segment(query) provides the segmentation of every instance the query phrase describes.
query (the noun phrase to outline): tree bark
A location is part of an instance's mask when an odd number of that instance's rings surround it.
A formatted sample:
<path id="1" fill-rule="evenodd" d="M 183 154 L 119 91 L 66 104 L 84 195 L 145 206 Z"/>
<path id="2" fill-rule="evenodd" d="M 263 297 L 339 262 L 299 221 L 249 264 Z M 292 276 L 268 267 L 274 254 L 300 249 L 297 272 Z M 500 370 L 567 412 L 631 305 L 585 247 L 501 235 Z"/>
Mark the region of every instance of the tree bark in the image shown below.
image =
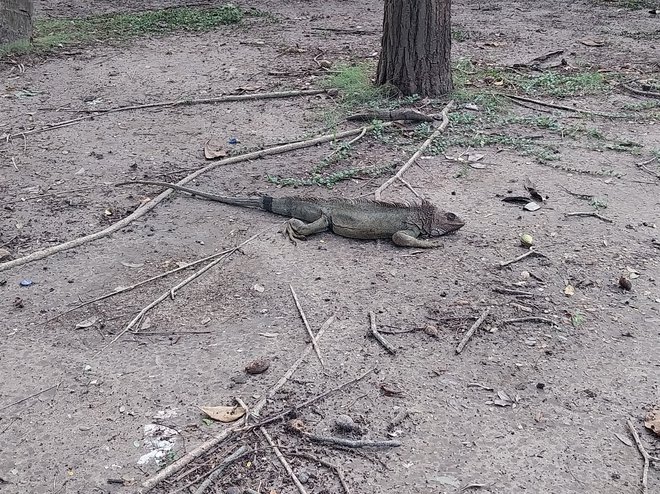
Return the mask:
<path id="1" fill-rule="evenodd" d="M 8 43 L 21 40 L 31 40 L 33 29 L 33 0 L 0 0 L 0 44 Z"/>
<path id="2" fill-rule="evenodd" d="M 450 63 L 451 41 L 450 9 L 452 0 L 385 0 L 385 9 L 383 25 L 382 48 L 377 71 L 377 84 L 382 85 L 388 84 L 394 86 L 404 95 L 418 95 L 422 97 L 437 97 L 450 92 L 453 88 Z"/>

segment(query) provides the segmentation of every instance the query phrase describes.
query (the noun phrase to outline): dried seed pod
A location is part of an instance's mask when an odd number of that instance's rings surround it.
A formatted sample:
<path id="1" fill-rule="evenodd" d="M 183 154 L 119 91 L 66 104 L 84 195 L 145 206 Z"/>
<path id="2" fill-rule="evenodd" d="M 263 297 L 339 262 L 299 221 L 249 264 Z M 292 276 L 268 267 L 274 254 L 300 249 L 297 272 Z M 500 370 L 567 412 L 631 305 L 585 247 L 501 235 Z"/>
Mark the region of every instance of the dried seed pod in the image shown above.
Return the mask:
<path id="1" fill-rule="evenodd" d="M 619 287 L 623 289 L 623 290 L 630 291 L 632 288 L 632 283 L 630 279 L 624 276 L 621 276 L 619 280 Z"/>
<path id="2" fill-rule="evenodd" d="M 245 368 L 245 371 L 249 374 L 260 374 L 264 372 L 269 368 L 270 364 L 270 360 L 267 358 L 258 358 L 249 363 Z"/>

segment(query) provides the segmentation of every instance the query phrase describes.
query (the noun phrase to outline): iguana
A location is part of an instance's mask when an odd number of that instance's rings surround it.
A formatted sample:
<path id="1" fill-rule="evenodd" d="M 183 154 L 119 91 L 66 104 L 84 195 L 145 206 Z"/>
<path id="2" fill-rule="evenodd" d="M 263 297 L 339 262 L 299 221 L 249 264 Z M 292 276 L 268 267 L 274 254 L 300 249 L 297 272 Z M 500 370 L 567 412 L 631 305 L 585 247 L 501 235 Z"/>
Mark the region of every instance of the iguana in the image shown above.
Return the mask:
<path id="1" fill-rule="evenodd" d="M 397 246 L 423 248 L 432 248 L 441 245 L 422 237 L 438 237 L 459 229 L 464 226 L 464 222 L 453 213 L 440 210 L 430 202 L 424 200 L 419 204 L 394 203 L 362 199 L 326 199 L 291 196 L 278 198 L 269 196 L 245 198 L 220 196 L 165 182 L 140 180 L 115 184 L 119 186 L 134 184 L 154 185 L 173 189 L 210 200 L 241 207 L 261 209 L 278 215 L 290 217 L 286 225 L 286 232 L 291 240 L 302 239 L 309 235 L 329 230 L 341 236 L 358 239 L 381 239 L 390 238 Z"/>

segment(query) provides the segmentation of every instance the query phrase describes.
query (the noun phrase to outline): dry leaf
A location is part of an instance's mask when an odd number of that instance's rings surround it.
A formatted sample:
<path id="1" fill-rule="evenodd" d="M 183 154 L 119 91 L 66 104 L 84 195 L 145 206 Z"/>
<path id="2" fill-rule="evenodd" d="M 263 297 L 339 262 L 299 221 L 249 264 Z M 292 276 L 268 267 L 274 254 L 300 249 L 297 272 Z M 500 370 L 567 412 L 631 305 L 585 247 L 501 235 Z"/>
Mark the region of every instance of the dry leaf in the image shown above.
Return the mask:
<path id="1" fill-rule="evenodd" d="M 627 438 L 623 436 L 616 433 L 614 433 L 615 437 L 617 437 L 621 442 L 630 447 L 631 445 L 632 447 L 632 442 Z"/>
<path id="2" fill-rule="evenodd" d="M 200 406 L 199 408 L 212 419 L 220 422 L 227 423 L 236 421 L 245 415 L 246 411 L 243 407 L 239 406 Z"/>
<path id="3" fill-rule="evenodd" d="M 82 329 L 87 328 L 92 326 L 98 321 L 98 317 L 94 316 L 91 317 L 80 322 L 76 325 L 76 329 Z"/>
<path id="4" fill-rule="evenodd" d="M 228 151 L 224 147 L 224 142 L 218 139 L 210 139 L 205 143 L 204 152 L 206 159 L 213 159 L 222 158 L 228 156 Z"/>
<path id="5" fill-rule="evenodd" d="M 473 163 L 482 160 L 485 156 L 485 154 L 473 153 L 469 153 L 467 158 L 468 160 L 468 162 Z"/>
<path id="6" fill-rule="evenodd" d="M 566 286 L 564 290 L 564 294 L 568 296 L 572 296 L 575 294 L 575 290 L 573 286 L 569 284 L 569 285 Z"/>
<path id="7" fill-rule="evenodd" d="M 403 391 L 392 385 L 385 384 L 381 384 L 380 389 L 381 387 L 381 390 L 385 396 L 395 397 L 399 397 L 403 395 Z"/>
<path id="8" fill-rule="evenodd" d="M 9 250 L 3 249 L 0 248 L 0 260 L 10 257 L 11 257 L 11 254 Z"/>
<path id="9" fill-rule="evenodd" d="M 645 427 L 652 431 L 656 434 L 660 436 L 660 408 L 657 408 L 648 413 L 644 423 Z"/>
<path id="10" fill-rule="evenodd" d="M 140 327 L 140 330 L 146 330 L 152 327 L 151 319 L 148 317 L 146 317 L 143 321 Z"/>

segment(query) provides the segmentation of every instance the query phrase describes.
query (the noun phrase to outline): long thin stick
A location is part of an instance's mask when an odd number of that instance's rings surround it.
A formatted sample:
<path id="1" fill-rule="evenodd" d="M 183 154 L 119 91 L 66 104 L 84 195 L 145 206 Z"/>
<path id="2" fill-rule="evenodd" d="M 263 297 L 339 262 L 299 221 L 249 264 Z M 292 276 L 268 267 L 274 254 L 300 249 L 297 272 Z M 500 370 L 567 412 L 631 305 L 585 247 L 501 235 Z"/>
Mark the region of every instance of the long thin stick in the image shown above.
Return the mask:
<path id="1" fill-rule="evenodd" d="M 323 436 L 307 433 L 303 433 L 303 435 L 312 441 L 322 444 L 327 444 L 350 448 L 382 448 L 397 447 L 401 446 L 401 442 L 392 440 L 352 440 L 339 437 Z"/>
<path id="2" fill-rule="evenodd" d="M 167 189 L 146 204 L 140 207 L 130 215 L 102 230 L 76 239 L 41 250 L 20 258 L 0 264 L 0 272 L 31 262 L 42 259 L 59 252 L 80 246 L 86 243 L 100 239 L 123 228 L 149 212 L 172 193 L 174 189 Z M 324 135 L 309 140 L 268 148 L 218 161 L 208 165 L 192 173 L 176 183 L 183 186 L 201 175 L 215 168 L 245 161 L 257 159 L 266 156 L 274 155 L 305 148 L 332 141 L 361 134 L 363 127 L 342 132 Z M 374 125 L 366 126 L 367 131 L 374 129 Z M 386 126 L 392 122 L 385 122 L 380 126 Z"/>
<path id="3" fill-rule="evenodd" d="M 142 492 L 146 493 L 159 483 L 183 468 L 197 458 L 201 456 L 220 443 L 232 434 L 247 429 L 237 426 L 229 427 L 210 439 L 196 447 L 196 448 L 169 465 L 142 483 Z M 271 389 L 267 397 L 263 397 L 251 410 L 251 414 L 257 415 L 266 403 L 268 398 L 272 397 L 286 382 L 314 348 L 310 342 L 305 349 L 298 360 L 294 363 L 284 376 Z M 317 334 L 317 339 L 319 339 L 334 320 L 334 315 L 326 321 Z M 258 425 L 265 425 L 263 422 Z"/>
<path id="4" fill-rule="evenodd" d="M 636 164 L 637 167 L 650 174 L 656 178 L 660 178 L 660 173 L 658 173 L 651 169 L 646 166 L 647 165 L 654 162 L 657 158 L 658 157 L 654 157 L 652 158 L 647 160 L 643 162 L 639 163 Z"/>
<path id="5" fill-rule="evenodd" d="M 97 188 L 108 187 L 112 184 L 109 183 L 105 183 L 101 185 L 95 185 L 62 191 L 55 192 L 44 194 L 40 194 L 32 196 L 25 198 L 16 199 L 11 201 L 5 202 L 1 205 L 6 205 L 31 201 L 54 196 L 69 194 L 71 194 Z"/>
<path id="6" fill-rule="evenodd" d="M 290 455 L 307 459 L 314 462 L 318 463 L 334 471 L 338 478 L 344 490 L 345 494 L 350 494 L 351 492 L 342 472 L 342 471 L 338 465 L 329 462 L 307 453 L 293 452 Z"/>
<path id="7" fill-rule="evenodd" d="M 556 322 L 550 319 L 536 316 L 530 316 L 528 317 L 516 318 L 504 320 L 501 322 L 504 324 L 511 324 L 523 322 L 539 322 L 547 324 L 556 326 L 557 324 Z"/>
<path id="8" fill-rule="evenodd" d="M 442 122 L 436 130 L 431 135 L 420 147 L 417 151 L 396 173 L 396 174 L 389 179 L 384 183 L 373 193 L 376 200 L 381 200 L 381 194 L 386 189 L 400 177 L 424 152 L 431 144 L 435 138 L 445 130 L 449 123 L 448 114 L 454 103 L 451 99 L 443 109 L 441 113 L 442 118 Z"/>
<path id="9" fill-rule="evenodd" d="M 24 398 L 9 404 L 0 407 L 0 410 L 4 410 L 11 407 L 22 403 L 30 399 L 40 395 L 60 386 L 62 382 L 61 380 L 60 382 L 47 388 L 40 391 L 34 393 Z"/>
<path id="10" fill-rule="evenodd" d="M 516 95 L 501 93 L 495 93 L 495 94 L 514 100 L 523 101 L 539 105 L 562 110 L 591 115 L 595 115 L 610 118 L 625 118 L 625 115 L 620 115 L 601 112 L 581 109 L 537 100 Z"/>
<path id="11" fill-rule="evenodd" d="M 645 449 L 641 442 L 641 440 L 631 420 L 629 418 L 627 421 L 627 425 L 633 437 L 639 451 L 643 458 L 644 462 L 643 472 L 642 477 L 642 494 L 646 494 L 648 491 L 648 472 L 650 461 L 650 457 L 648 453 Z"/>
<path id="12" fill-rule="evenodd" d="M 113 291 L 78 305 L 46 320 L 43 324 L 46 324 L 55 320 L 69 313 L 77 310 L 91 304 L 101 301 L 119 294 L 127 292 L 153 281 L 204 262 L 232 252 L 234 249 L 229 249 L 197 260 L 187 264 L 160 274 L 126 287 L 122 287 Z"/>
<path id="13" fill-rule="evenodd" d="M 486 308 L 482 313 L 478 320 L 473 324 L 465 334 L 460 342 L 456 348 L 456 354 L 460 354 L 470 339 L 481 325 L 489 314 L 490 308 Z"/>
<path id="14" fill-rule="evenodd" d="M 277 457 L 291 478 L 301 494 L 307 494 L 307 492 L 302 484 L 293 471 L 290 465 L 277 446 L 274 442 L 272 438 L 269 434 L 264 427 L 260 427 L 260 431 L 267 441 L 272 448 Z"/>
<path id="15" fill-rule="evenodd" d="M 568 213 L 565 213 L 566 216 L 588 216 L 597 218 L 608 223 L 613 223 L 613 220 L 603 216 L 596 212 L 572 212 Z"/>
<path id="16" fill-rule="evenodd" d="M 370 310 L 369 314 L 370 322 L 370 330 L 373 337 L 392 355 L 396 354 L 396 350 L 392 346 L 377 329 L 374 312 Z"/>
<path id="17" fill-rule="evenodd" d="M 310 336 L 313 347 L 320 362 L 322 367 L 326 367 L 324 362 L 319 348 L 315 337 L 311 329 L 293 286 L 290 283 L 290 290 L 296 305 L 299 313 L 307 331 L 308 335 Z"/>
<path id="18" fill-rule="evenodd" d="M 119 339 L 127 332 L 133 328 L 144 316 L 147 312 L 164 300 L 169 297 L 173 298 L 175 293 L 181 288 L 189 283 L 210 269 L 230 256 L 245 245 L 264 233 L 270 229 L 270 227 L 254 235 L 229 251 L 225 254 L 211 261 L 207 265 L 196 271 L 160 296 L 141 310 L 127 325 L 124 329 L 117 334 L 111 341 L 95 353 L 93 357 L 97 356 Z"/>
<path id="19" fill-rule="evenodd" d="M 177 100 L 138 105 L 101 109 L 82 109 L 77 111 L 93 114 L 73 119 L 47 124 L 43 127 L 24 132 L 8 135 L 7 139 L 43 132 L 71 125 L 78 122 L 91 119 L 101 115 L 124 111 L 150 108 L 179 106 L 184 105 L 206 104 L 250 100 L 282 98 L 297 96 L 305 96 L 325 93 L 330 90 L 297 90 L 293 91 L 262 93 L 238 95 L 231 95 L 212 98 L 184 100 Z"/>

